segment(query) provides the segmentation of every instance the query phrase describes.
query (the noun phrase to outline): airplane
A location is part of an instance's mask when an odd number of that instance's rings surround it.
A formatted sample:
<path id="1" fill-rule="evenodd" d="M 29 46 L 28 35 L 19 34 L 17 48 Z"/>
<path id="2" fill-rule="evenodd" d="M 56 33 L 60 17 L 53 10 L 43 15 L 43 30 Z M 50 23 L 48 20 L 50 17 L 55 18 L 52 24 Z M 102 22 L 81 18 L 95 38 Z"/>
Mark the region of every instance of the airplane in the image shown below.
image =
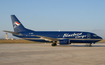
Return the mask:
<path id="1" fill-rule="evenodd" d="M 75 43 L 88 43 L 90 47 L 93 42 L 94 44 L 99 41 L 102 40 L 102 37 L 99 36 L 94 33 L 89 32 L 77 31 L 35 31 L 25 28 L 15 15 L 11 15 L 12 22 L 14 30 L 15 31 L 5 31 L 4 29 L 4 32 L 12 33 L 12 35 L 17 37 L 22 38 L 26 40 L 34 41 L 39 42 L 48 42 L 52 43 L 51 46 L 57 46 L 57 44 L 63 45 L 67 44 L 66 45 L 68 44 Z"/>

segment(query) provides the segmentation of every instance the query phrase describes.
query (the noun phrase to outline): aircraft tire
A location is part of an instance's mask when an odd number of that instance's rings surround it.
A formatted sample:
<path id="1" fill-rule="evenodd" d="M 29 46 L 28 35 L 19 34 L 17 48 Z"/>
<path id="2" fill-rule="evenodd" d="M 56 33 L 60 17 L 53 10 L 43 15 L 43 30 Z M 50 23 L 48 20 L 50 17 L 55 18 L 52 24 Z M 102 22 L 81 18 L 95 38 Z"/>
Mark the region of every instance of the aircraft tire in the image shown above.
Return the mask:
<path id="1" fill-rule="evenodd" d="M 93 47 L 92 46 L 91 44 L 93 43 L 90 43 L 89 47 Z"/>
<path id="2" fill-rule="evenodd" d="M 57 44 L 56 43 L 52 43 L 52 46 L 57 46 Z"/>

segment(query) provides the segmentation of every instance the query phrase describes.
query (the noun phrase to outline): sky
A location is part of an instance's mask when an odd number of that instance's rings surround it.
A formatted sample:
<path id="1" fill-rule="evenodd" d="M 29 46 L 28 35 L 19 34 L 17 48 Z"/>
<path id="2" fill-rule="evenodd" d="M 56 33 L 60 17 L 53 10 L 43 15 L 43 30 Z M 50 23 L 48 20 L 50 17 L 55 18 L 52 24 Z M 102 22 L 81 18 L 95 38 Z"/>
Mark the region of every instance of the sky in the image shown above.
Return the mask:
<path id="1" fill-rule="evenodd" d="M 105 34 L 104 36 L 105 30 L 105 0 L 0 0 L 0 38 L 5 38 L 5 32 L 2 32 L 2 30 L 14 31 L 13 30 L 13 28 L 11 19 L 10 15 L 16 15 L 17 17 L 22 23 L 25 27 L 36 31 L 59 31 L 57 30 L 66 31 L 86 31 L 95 33 L 100 36 L 104 38 L 105 40 Z M 8 34 L 8 38 L 16 38 L 9 34 Z"/>

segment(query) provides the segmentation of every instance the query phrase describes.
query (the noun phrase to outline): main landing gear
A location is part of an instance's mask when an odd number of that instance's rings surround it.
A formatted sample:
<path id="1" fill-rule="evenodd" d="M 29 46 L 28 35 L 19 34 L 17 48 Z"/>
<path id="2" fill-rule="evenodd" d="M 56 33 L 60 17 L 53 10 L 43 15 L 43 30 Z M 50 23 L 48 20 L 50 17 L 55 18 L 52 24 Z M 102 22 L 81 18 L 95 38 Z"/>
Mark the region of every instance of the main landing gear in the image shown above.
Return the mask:
<path id="1" fill-rule="evenodd" d="M 54 41 L 51 46 L 57 46 L 57 41 Z"/>
<path id="2" fill-rule="evenodd" d="M 92 44 L 91 42 L 89 46 L 92 47 L 91 43 Z"/>

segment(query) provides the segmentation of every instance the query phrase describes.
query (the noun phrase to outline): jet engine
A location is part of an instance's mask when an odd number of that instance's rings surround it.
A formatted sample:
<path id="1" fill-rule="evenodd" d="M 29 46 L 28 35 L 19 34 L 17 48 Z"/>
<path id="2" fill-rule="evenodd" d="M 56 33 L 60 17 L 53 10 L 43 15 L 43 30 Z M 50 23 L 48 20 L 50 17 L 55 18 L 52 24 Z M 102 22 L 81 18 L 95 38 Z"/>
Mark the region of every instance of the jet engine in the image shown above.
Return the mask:
<path id="1" fill-rule="evenodd" d="M 62 45 L 69 44 L 70 42 L 70 40 L 68 39 L 63 39 L 59 41 L 59 44 Z"/>

